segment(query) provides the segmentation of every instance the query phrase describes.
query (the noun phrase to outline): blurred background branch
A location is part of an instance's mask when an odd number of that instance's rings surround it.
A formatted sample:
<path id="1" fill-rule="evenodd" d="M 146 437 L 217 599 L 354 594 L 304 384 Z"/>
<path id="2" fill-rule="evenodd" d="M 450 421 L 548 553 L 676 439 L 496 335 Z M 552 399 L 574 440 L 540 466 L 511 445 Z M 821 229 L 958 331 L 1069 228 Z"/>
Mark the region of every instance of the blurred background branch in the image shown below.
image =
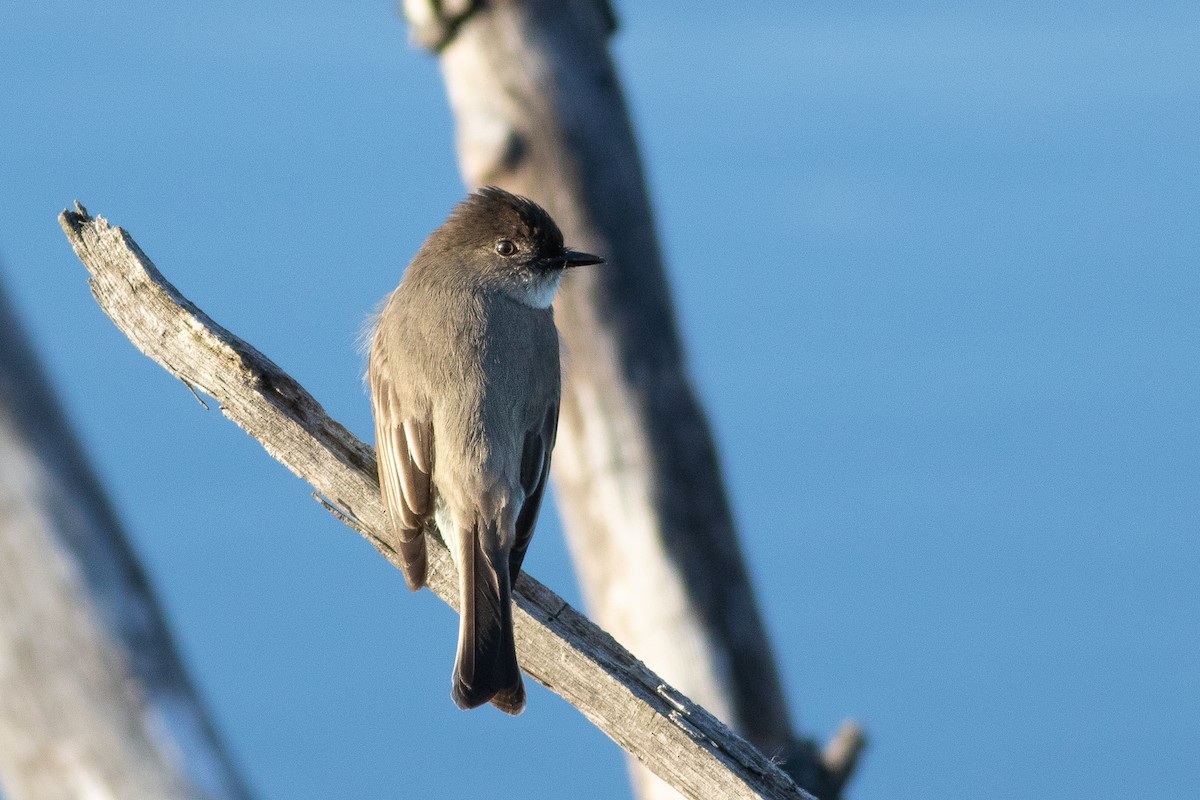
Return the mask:
<path id="1" fill-rule="evenodd" d="M 250 796 L 217 736 L 175 650 L 156 601 L 109 504 L 6 297 L 0 289 L 0 783 L 8 800 L 51 800 L 92 797 L 245 800 Z"/>
<path id="2" fill-rule="evenodd" d="M 540 202 L 558 222 L 571 245 L 605 255 L 608 265 L 565 280 L 555 315 L 565 346 L 563 405 L 553 465 L 555 494 L 590 615 L 658 673 L 780 762 L 797 783 L 826 800 L 837 800 L 865 741 L 855 725 L 847 725 L 829 761 L 814 741 L 793 731 L 788 705 L 738 542 L 711 433 L 687 373 L 635 140 L 607 43 L 616 21 L 605 0 L 524 0 L 448 3 L 408 0 L 403 5 L 416 40 L 437 50 L 456 122 L 460 166 L 468 186 L 496 185 Z M 634 774 L 642 798 L 673 795 L 635 765 Z"/>

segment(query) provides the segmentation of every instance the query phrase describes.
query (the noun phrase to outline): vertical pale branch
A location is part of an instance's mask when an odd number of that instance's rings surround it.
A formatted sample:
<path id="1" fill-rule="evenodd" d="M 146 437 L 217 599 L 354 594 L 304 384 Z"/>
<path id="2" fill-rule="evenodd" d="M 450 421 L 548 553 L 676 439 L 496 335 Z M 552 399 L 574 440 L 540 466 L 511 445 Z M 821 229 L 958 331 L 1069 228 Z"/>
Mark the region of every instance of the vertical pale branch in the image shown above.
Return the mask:
<path id="1" fill-rule="evenodd" d="M 212 800 L 240 800 L 249 796 L 219 743 L 177 657 L 155 601 L 123 537 L 118 524 L 9 306 L 0 294 L 0 781 L 9 800 L 56 800 L 60 798 L 208 798 Z"/>
<path id="2" fill-rule="evenodd" d="M 838 796 L 863 742 L 855 727 L 847 729 L 827 760 L 813 743 L 793 735 L 787 704 L 737 541 L 711 434 L 688 380 L 634 138 L 606 43 L 615 21 L 603 0 L 517 0 L 445 3 L 410 0 L 404 5 L 416 39 L 438 52 L 456 122 L 460 163 L 468 185 L 498 185 L 542 202 L 561 225 L 571 245 L 606 255 L 609 265 L 570 276 L 555 310 L 566 351 L 564 398 L 554 462 L 555 488 L 588 609 L 607 630 L 667 679 L 785 765 L 799 784 L 828 799 Z M 644 795 L 659 794 L 656 782 L 639 773 Z"/>

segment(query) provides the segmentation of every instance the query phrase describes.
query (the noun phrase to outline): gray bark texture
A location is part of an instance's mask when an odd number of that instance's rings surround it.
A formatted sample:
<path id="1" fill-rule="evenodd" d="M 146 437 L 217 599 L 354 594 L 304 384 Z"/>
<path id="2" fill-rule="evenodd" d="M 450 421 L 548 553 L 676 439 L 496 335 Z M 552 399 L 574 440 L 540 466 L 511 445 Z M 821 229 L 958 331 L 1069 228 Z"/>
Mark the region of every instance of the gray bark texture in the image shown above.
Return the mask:
<path id="1" fill-rule="evenodd" d="M 328 416 L 312 396 L 260 352 L 215 323 L 170 285 L 125 232 L 89 215 L 80 206 L 59 216 L 66 235 L 91 274 L 90 287 L 100 306 L 139 349 L 185 383 L 216 398 L 223 413 L 259 441 L 270 454 L 314 487 L 316 499 L 366 538 L 397 568 L 400 561 L 387 540 L 386 514 L 380 496 L 374 452 Z M 519 661 L 529 675 L 566 699 L 636 759 L 681 793 L 691 798 L 810 798 L 773 762 L 705 710 L 671 688 L 608 635 L 524 572 L 516 585 L 514 617 Z M 447 551 L 436 537 L 429 537 L 429 589 L 454 607 L 458 600 L 457 579 Z"/>
<path id="2" fill-rule="evenodd" d="M 0 293 L 0 783 L 8 800 L 55 800 L 71 798 L 207 798 L 211 800 L 240 800 L 250 797 L 215 734 L 177 656 L 156 603 L 98 483 L 9 305 Z"/>
<path id="3" fill-rule="evenodd" d="M 606 266 L 574 272 L 565 282 L 554 310 L 565 348 L 563 400 L 553 467 L 554 487 L 588 609 L 599 624 L 667 680 L 780 762 L 798 784 L 827 800 L 838 798 L 865 741 L 856 725 L 847 722 L 823 754 L 812 741 L 793 733 L 788 707 L 738 543 L 712 436 L 688 379 L 635 140 L 606 43 L 616 21 L 603 0 L 518 0 L 448 3 L 408 0 L 403 4 L 417 41 L 438 52 L 456 124 L 460 164 L 468 186 L 496 185 L 540 202 L 558 222 L 570 245 L 608 258 Z M 634 779 L 643 798 L 673 796 L 637 768 Z"/>

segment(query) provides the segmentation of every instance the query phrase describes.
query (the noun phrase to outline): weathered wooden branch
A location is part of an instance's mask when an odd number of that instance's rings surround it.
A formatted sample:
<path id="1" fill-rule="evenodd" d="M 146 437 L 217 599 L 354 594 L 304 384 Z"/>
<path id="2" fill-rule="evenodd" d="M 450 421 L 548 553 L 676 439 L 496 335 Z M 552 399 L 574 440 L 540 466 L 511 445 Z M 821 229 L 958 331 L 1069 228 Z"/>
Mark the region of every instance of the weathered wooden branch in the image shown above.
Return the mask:
<path id="1" fill-rule="evenodd" d="M 116 519 L 11 309 L 0 292 L 0 783 L 8 800 L 66 800 L 83 797 L 242 800 L 250 796 L 212 728 L 175 651 L 159 609 Z"/>
<path id="2" fill-rule="evenodd" d="M 786 758 L 786 770 L 802 786 L 826 800 L 837 800 L 865 741 L 857 726 L 845 724 L 835 744 L 821 751 L 813 740 L 796 733 L 739 544 L 713 440 L 699 401 L 690 385 L 634 135 L 607 43 L 616 23 L 607 0 L 405 0 L 404 7 L 416 40 L 437 52 L 456 122 L 460 168 L 469 186 L 493 184 L 536 200 L 549 210 L 572 245 L 607 257 L 607 266 L 569 276 L 556 303 L 556 319 L 565 347 L 563 400 L 553 465 L 555 491 L 589 614 L 647 664 L 763 750 Z M 634 771 L 643 800 L 671 795 Z"/>
<path id="3" fill-rule="evenodd" d="M 317 496 L 396 565 L 398 560 L 387 540 L 384 510 L 379 495 L 373 450 L 328 416 L 312 396 L 264 355 L 214 322 L 168 283 L 127 233 L 87 214 L 78 203 L 75 211 L 64 211 L 59 220 L 77 255 L 91 272 L 90 288 L 103 310 L 140 350 L 185 383 L 215 398 L 224 414 L 258 440 L 270 454 L 314 487 Z M 531 677 L 565 698 L 636 759 L 685 795 L 695 798 L 808 798 L 777 765 L 703 709 L 668 686 L 605 633 L 544 586 L 523 573 L 515 592 L 517 645 L 521 664 Z M 429 588 L 452 606 L 457 602 L 456 578 L 447 552 L 438 542 L 431 543 Z"/>

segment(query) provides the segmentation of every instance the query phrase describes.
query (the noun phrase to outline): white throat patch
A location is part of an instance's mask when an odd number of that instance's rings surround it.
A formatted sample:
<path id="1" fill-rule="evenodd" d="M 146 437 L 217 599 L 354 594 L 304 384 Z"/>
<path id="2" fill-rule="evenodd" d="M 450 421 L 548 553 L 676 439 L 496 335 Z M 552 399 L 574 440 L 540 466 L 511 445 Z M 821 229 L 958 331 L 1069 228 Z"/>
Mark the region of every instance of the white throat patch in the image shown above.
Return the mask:
<path id="1" fill-rule="evenodd" d="M 559 286 L 562 273 L 558 269 L 537 277 L 525 286 L 523 291 L 518 292 L 518 300 L 528 306 L 538 309 L 546 309 L 551 306 Z"/>

